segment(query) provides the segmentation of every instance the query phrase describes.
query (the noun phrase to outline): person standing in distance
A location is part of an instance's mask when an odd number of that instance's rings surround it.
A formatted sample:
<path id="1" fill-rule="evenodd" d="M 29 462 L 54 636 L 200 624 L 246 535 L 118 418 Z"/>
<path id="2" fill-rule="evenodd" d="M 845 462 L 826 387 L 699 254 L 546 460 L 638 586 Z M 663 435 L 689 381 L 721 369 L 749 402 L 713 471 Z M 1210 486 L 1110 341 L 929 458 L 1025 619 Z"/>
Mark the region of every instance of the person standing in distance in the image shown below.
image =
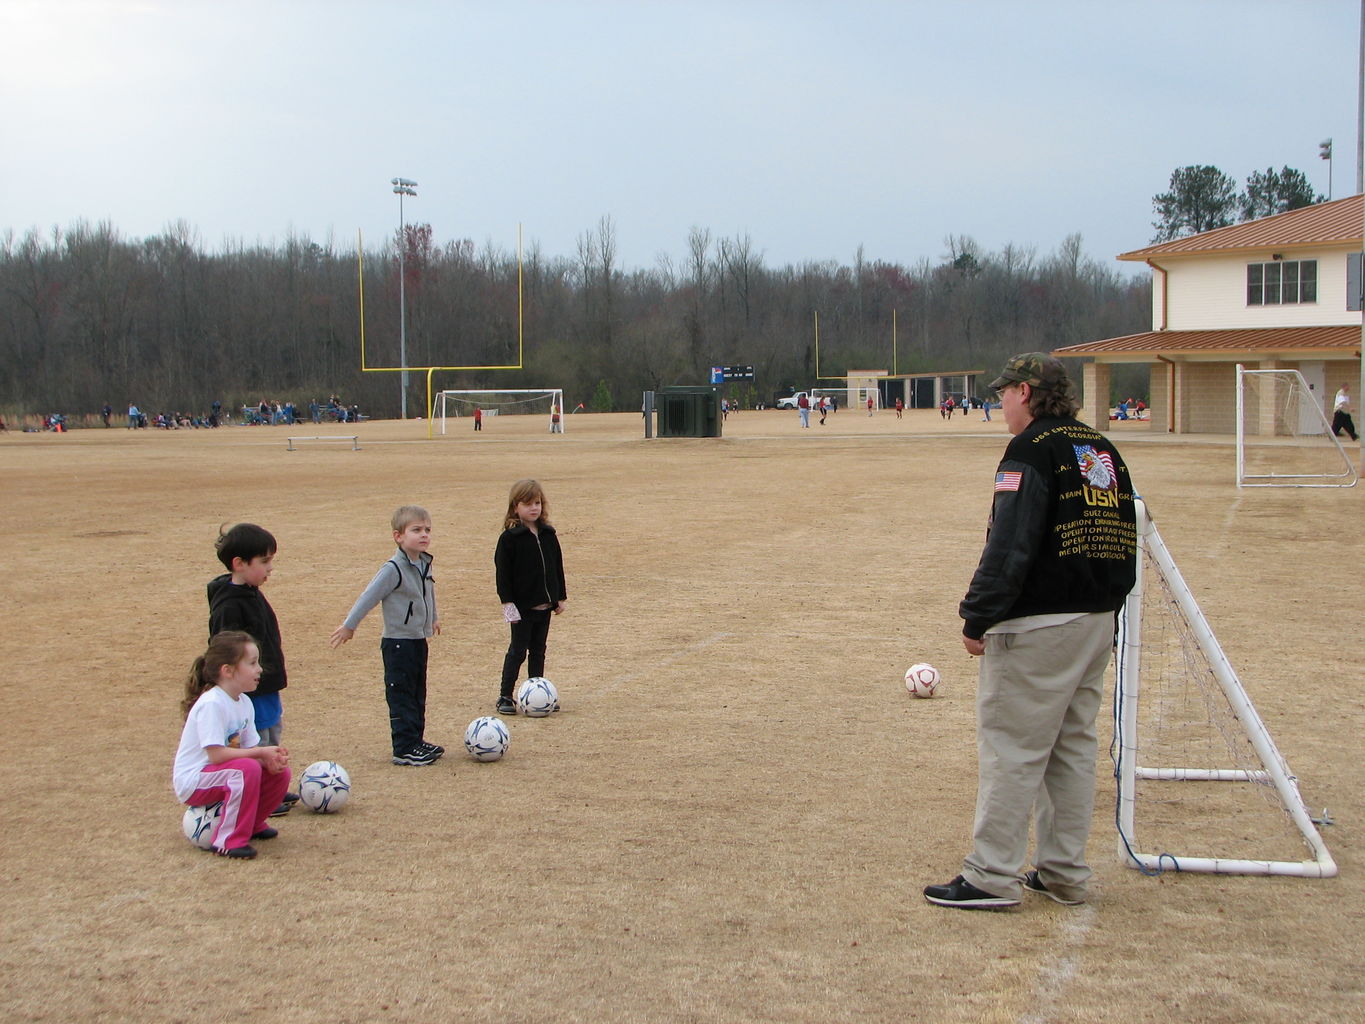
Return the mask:
<path id="1" fill-rule="evenodd" d="M 1121 455 L 1103 435 L 1073 417 L 1079 404 L 1064 365 L 1044 352 L 1014 355 L 990 387 L 997 392 L 1011 440 L 995 473 L 993 502 L 985 548 L 959 612 L 964 621 L 962 641 L 969 654 L 982 657 L 976 704 L 979 769 L 973 848 L 957 878 L 923 889 L 930 904 L 969 909 L 997 909 L 1017 906 L 1024 888 L 1069 906 L 1083 903 L 1091 872 L 1084 859 L 1093 808 L 1097 749 L 1096 719 L 1114 639 L 1116 616 L 1136 578 L 1136 526 L 1133 487 Z M 1036 833 L 1035 867 L 1025 872 L 1031 815 Z"/>

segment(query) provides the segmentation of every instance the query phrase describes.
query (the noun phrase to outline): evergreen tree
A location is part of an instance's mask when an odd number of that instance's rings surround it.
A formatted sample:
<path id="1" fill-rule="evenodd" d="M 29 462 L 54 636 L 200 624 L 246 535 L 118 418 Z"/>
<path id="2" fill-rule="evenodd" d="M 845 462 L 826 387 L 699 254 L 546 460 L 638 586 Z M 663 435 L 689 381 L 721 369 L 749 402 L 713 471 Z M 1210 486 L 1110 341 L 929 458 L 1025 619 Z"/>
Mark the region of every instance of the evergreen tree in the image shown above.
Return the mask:
<path id="1" fill-rule="evenodd" d="M 610 389 L 605 379 L 601 379 L 598 383 L 590 404 L 592 411 L 597 412 L 611 412 L 613 408 L 613 401 Z"/>
<path id="2" fill-rule="evenodd" d="M 1163 242 L 1233 224 L 1233 215 L 1238 205 L 1235 180 L 1212 165 L 1191 165 L 1175 170 L 1171 175 L 1169 191 L 1153 196 L 1153 206 L 1160 219 L 1152 223 L 1157 230 L 1152 242 Z"/>
<path id="3" fill-rule="evenodd" d="M 1290 211 L 1326 201 L 1326 196 L 1319 194 L 1315 195 L 1304 172 L 1285 166 L 1279 173 L 1269 166 L 1265 172 L 1256 171 L 1249 174 L 1243 194 L 1239 198 L 1242 222 Z"/>

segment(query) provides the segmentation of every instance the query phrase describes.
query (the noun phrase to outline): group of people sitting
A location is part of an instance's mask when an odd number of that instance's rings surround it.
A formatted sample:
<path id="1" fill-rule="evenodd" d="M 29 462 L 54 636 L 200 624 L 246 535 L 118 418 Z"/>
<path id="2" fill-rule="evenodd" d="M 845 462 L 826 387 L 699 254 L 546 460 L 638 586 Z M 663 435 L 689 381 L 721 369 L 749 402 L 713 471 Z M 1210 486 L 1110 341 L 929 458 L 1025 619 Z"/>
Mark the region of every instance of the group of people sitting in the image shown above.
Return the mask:
<path id="1" fill-rule="evenodd" d="M 297 422 L 296 410 L 292 402 L 282 403 L 263 399 L 258 406 L 244 406 L 243 411 L 247 425 L 259 425 L 266 424 L 271 425 L 284 424 L 291 425 Z"/>
<path id="2" fill-rule="evenodd" d="M 358 405 L 344 406 L 336 395 L 330 398 L 326 407 L 320 407 L 317 402 L 310 403 L 310 412 L 315 423 L 320 423 L 324 418 L 342 423 L 358 422 L 364 418 L 360 413 Z"/>
<path id="3" fill-rule="evenodd" d="M 302 422 L 300 411 L 292 401 L 283 403 L 263 399 L 258 406 L 244 406 L 243 411 L 247 425 L 292 425 Z M 358 405 L 345 406 L 337 395 L 332 395 L 325 405 L 316 400 L 310 402 L 308 408 L 309 417 L 313 423 L 318 424 L 328 421 L 343 423 L 358 422 L 364 418 L 360 412 Z"/>
<path id="4" fill-rule="evenodd" d="M 1119 402 L 1114 413 L 1110 415 L 1111 420 L 1143 419 L 1147 408 L 1146 403 L 1140 399 L 1136 400 L 1130 397 Z"/>
<path id="5" fill-rule="evenodd" d="M 195 428 L 218 426 L 211 416 L 192 415 L 177 411 L 168 414 L 164 413 L 159 413 L 154 416 L 151 422 L 151 426 L 166 429 Z"/>

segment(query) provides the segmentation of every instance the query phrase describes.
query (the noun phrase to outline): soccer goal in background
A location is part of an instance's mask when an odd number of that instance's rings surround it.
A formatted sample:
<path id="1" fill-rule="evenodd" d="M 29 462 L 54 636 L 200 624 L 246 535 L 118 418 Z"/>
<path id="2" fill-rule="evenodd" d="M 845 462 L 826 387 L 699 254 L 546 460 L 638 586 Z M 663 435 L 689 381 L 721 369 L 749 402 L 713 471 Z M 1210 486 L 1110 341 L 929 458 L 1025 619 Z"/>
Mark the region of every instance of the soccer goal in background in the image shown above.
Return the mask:
<path id="1" fill-rule="evenodd" d="M 484 416 L 499 416 L 520 415 L 543 416 L 547 429 L 553 432 L 563 432 L 564 424 L 562 389 L 472 390 L 442 390 L 433 399 L 432 419 L 440 425 L 440 434 L 447 434 L 447 418 L 472 416 L 476 409 L 481 409 Z"/>
<path id="2" fill-rule="evenodd" d="M 1352 487 L 1358 479 L 1353 461 L 1331 430 L 1325 411 L 1298 369 L 1248 370 L 1237 364 L 1236 419 L 1237 487 Z"/>
<path id="3" fill-rule="evenodd" d="M 1116 665 L 1114 755 L 1118 789 L 1117 820 L 1120 855 L 1128 865 L 1148 873 L 1167 871 L 1334 877 L 1338 871 L 1300 794 L 1298 784 L 1200 610 L 1142 502 L 1138 501 L 1138 580 L 1120 615 Z"/>

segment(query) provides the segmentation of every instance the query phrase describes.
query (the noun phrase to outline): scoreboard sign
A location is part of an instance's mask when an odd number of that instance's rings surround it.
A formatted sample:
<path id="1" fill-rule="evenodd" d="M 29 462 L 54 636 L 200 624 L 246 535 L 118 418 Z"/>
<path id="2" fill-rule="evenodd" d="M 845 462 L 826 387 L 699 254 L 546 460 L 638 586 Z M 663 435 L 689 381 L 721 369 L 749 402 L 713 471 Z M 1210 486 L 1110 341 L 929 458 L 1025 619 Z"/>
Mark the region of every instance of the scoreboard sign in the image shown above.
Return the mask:
<path id="1" fill-rule="evenodd" d="M 754 369 L 752 365 L 737 365 L 733 366 L 711 366 L 711 384 L 717 384 L 737 380 L 747 380 L 752 381 L 754 377 Z"/>

